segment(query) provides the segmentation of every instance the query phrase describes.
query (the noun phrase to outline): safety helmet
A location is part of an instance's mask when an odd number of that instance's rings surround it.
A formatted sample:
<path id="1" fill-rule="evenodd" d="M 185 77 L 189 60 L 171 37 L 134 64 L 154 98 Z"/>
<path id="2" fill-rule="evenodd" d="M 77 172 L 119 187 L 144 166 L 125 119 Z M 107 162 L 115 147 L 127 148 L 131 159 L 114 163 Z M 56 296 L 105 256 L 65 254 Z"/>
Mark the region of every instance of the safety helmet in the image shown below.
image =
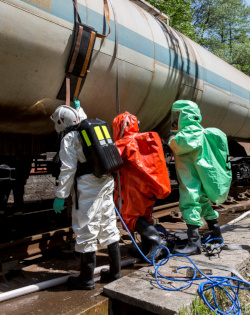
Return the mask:
<path id="1" fill-rule="evenodd" d="M 76 124 L 80 122 L 80 119 L 78 114 L 76 110 L 69 106 L 65 105 L 60 105 L 52 115 L 51 118 L 54 123 L 55 123 L 55 130 L 59 133 L 60 133 L 67 127 Z"/>

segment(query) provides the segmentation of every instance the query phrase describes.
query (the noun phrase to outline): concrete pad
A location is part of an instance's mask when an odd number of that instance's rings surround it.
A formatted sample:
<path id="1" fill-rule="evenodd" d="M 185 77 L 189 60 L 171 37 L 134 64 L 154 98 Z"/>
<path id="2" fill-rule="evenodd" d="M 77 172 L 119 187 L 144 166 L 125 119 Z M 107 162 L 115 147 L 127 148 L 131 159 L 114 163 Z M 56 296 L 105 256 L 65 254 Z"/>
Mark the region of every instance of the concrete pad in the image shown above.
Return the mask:
<path id="1" fill-rule="evenodd" d="M 104 287 L 104 294 L 113 299 L 156 314 L 174 314 L 182 309 L 182 307 L 189 307 L 194 299 L 198 286 L 201 281 L 196 281 L 187 289 L 179 291 L 171 291 L 163 290 L 157 283 L 154 276 L 150 275 L 154 272 L 154 266 L 148 266 L 118 280 L 109 284 Z M 238 245 L 242 245 L 242 249 L 236 250 L 223 250 L 219 257 L 206 257 L 204 253 L 200 255 L 195 255 L 190 257 L 197 265 L 201 269 L 212 269 L 212 276 L 231 276 L 231 272 L 218 269 L 222 266 L 229 267 L 236 269 L 241 268 L 250 256 L 250 217 L 231 226 L 223 234 L 226 244 Z M 180 267 L 193 265 L 189 261 L 182 257 L 173 257 L 168 263 L 160 268 L 160 273 L 172 273 L 171 265 Z M 183 282 L 176 282 L 160 278 L 160 284 L 170 289 L 179 287 L 186 284 Z M 183 269 L 177 272 L 185 274 L 187 272 Z"/>

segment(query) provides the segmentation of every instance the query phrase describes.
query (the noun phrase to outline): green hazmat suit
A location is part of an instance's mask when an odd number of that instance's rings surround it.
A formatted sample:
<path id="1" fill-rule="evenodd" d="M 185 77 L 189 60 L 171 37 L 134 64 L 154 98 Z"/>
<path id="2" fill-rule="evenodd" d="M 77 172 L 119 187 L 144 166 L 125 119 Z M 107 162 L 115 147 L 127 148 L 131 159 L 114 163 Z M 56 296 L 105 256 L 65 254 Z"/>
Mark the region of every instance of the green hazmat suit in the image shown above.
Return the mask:
<path id="1" fill-rule="evenodd" d="M 202 118 L 197 104 L 191 101 L 183 100 L 179 100 L 174 103 L 172 107 L 171 118 L 172 126 L 176 126 L 175 136 L 171 137 L 168 143 L 174 154 L 175 159 L 177 176 L 179 183 L 180 200 L 179 204 L 182 215 L 186 223 L 192 225 L 203 226 L 202 217 L 206 220 L 218 219 L 219 214 L 212 207 L 209 201 L 210 200 L 216 203 L 222 203 L 226 200 L 230 186 L 232 177 L 228 160 L 228 145 L 226 135 L 220 130 L 216 128 L 208 128 L 204 129 L 200 124 Z"/>

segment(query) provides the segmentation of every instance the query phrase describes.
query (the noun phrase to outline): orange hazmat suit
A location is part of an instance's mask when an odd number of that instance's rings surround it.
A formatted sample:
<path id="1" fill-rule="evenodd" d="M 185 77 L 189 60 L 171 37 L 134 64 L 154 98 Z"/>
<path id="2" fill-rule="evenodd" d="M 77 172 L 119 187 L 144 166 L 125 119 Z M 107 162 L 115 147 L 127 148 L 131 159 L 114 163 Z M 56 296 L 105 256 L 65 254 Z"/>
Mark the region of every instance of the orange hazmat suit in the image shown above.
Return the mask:
<path id="1" fill-rule="evenodd" d="M 162 199 L 166 198 L 171 192 L 170 182 L 160 137 L 156 132 L 151 132 L 139 133 L 139 129 L 137 117 L 126 112 L 117 116 L 112 123 L 113 133 L 114 139 L 124 163 L 119 172 L 120 176 L 121 193 L 121 214 L 124 221 L 128 228 L 131 232 L 135 231 L 135 224 L 139 217 L 144 216 L 151 225 L 152 223 L 151 215 L 155 201 L 155 198 Z M 115 200 L 116 204 L 118 203 L 119 193 L 118 181 L 116 180 Z"/>

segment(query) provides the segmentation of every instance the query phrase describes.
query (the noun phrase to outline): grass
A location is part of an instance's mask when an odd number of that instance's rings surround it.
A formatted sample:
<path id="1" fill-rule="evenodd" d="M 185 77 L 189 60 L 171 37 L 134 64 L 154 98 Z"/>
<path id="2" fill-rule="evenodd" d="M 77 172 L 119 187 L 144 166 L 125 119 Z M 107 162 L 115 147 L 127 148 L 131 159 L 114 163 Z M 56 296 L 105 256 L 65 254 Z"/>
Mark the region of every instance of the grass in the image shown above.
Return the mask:
<path id="1" fill-rule="evenodd" d="M 202 299 L 196 295 L 194 301 L 193 299 L 192 305 L 189 311 L 188 311 L 183 307 L 181 311 L 177 314 L 180 315 L 207 315 L 214 314 L 214 312 L 213 312 L 204 304 Z"/>
<path id="2" fill-rule="evenodd" d="M 190 310 L 186 310 L 184 306 L 177 315 L 210 315 L 218 313 L 214 312 L 207 307 L 204 303 L 202 299 L 197 295 L 196 296 L 192 303 L 191 307 L 187 308 Z M 250 315 L 250 290 L 240 290 L 239 299 L 242 311 L 242 315 Z M 231 304 L 226 295 L 224 291 L 216 288 L 216 299 L 219 306 L 222 311 L 226 312 L 231 306 Z M 250 261 L 242 268 L 241 273 L 246 280 L 250 282 Z M 211 292 L 206 292 L 205 295 L 208 301 L 213 304 L 213 297 Z"/>

